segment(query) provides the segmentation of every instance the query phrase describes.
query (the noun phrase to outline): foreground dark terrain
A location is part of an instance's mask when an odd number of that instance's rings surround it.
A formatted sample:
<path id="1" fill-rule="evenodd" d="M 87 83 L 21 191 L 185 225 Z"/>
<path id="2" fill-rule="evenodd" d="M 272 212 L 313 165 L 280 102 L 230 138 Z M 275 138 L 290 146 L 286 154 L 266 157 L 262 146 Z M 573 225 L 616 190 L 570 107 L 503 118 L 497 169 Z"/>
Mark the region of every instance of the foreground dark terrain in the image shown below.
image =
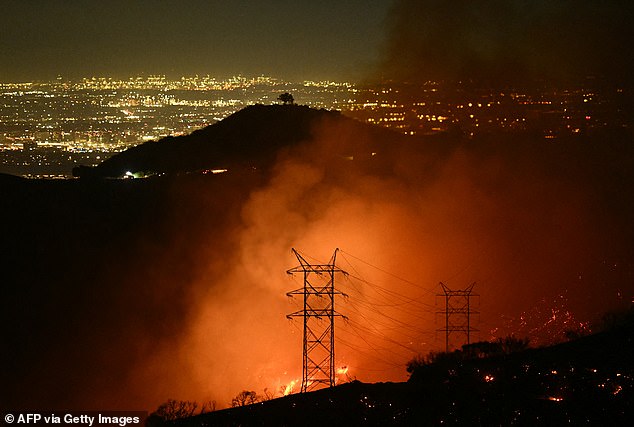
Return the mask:
<path id="1" fill-rule="evenodd" d="M 500 356 L 473 354 L 463 360 L 447 360 L 415 367 L 409 382 L 367 384 L 354 382 L 315 392 L 288 396 L 247 406 L 208 413 L 167 423 L 153 415 L 149 420 L 150 425 L 205 426 L 236 426 L 357 425 L 372 426 L 459 425 L 629 425 L 634 419 L 634 311 L 630 310 L 617 318 L 607 331 L 547 348 L 532 349 Z"/>

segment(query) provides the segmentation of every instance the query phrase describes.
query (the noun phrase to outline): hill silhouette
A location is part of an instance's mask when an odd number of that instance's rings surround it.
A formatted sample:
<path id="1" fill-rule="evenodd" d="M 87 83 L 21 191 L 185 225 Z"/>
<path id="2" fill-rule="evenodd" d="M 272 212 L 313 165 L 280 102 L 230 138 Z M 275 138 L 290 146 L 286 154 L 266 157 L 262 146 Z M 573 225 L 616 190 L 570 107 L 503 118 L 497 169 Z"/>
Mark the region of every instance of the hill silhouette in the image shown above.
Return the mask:
<path id="1" fill-rule="evenodd" d="M 336 146 L 330 154 L 334 157 L 369 156 L 380 148 L 380 141 L 398 139 L 403 137 L 384 128 L 366 125 L 346 117 L 335 111 L 319 110 L 297 105 L 251 105 L 214 124 L 180 137 L 169 136 L 159 140 L 146 142 L 111 157 L 94 168 L 82 167 L 75 168 L 73 175 L 83 177 L 122 177 L 127 172 L 142 172 L 148 175 L 167 173 L 184 173 L 215 169 L 226 169 L 238 167 L 244 169 L 265 167 L 272 164 L 281 149 L 293 147 L 314 137 L 317 127 L 326 123 L 347 128 L 343 143 Z M 371 143 L 363 145 L 364 141 L 354 135 L 372 134 Z"/>

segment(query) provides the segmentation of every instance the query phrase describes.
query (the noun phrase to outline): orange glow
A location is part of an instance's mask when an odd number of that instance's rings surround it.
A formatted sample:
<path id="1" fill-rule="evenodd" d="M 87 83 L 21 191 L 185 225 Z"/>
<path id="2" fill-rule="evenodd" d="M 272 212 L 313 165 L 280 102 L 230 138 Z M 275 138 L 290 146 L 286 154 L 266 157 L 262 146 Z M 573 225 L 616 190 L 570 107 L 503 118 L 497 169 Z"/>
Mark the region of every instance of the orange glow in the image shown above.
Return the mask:
<path id="1" fill-rule="evenodd" d="M 539 152 L 516 150 L 516 142 L 503 145 L 509 153 L 496 155 L 494 150 L 481 152 L 476 144 L 436 153 L 433 145 L 424 157 L 409 153 L 395 153 L 390 173 L 378 174 L 358 166 L 355 159 L 333 173 L 322 160 L 349 135 L 366 143 L 369 135 L 327 124 L 314 130 L 314 140 L 298 151 L 282 154 L 270 175 L 257 185 L 226 186 L 227 197 L 218 187 L 173 188 L 170 198 L 185 207 L 173 211 L 174 231 L 159 244 L 151 240 L 138 251 L 145 264 L 120 267 L 126 286 L 143 278 L 149 305 L 174 307 L 173 316 L 161 323 L 162 329 L 138 347 L 148 349 L 129 370 L 121 402 L 113 401 L 112 389 L 85 401 L 103 401 L 116 408 L 129 403 L 152 409 L 169 398 L 200 401 L 217 400 L 219 408 L 226 407 L 240 390 L 272 390 L 285 395 L 299 391 L 302 368 L 302 322 L 286 320 L 286 315 L 299 309 L 285 294 L 302 286 L 301 279 L 284 274 L 297 263 L 290 250 L 293 246 L 310 258 L 326 262 L 336 247 L 342 249 L 336 263 L 350 275 L 337 278 L 336 288 L 350 297 L 336 299 L 336 310 L 348 318 L 336 318 L 335 353 L 341 382 L 353 378 L 363 382 L 407 381 L 406 364 L 417 355 L 444 350 L 444 336 L 436 332 L 443 301 L 436 298 L 440 280 L 458 290 L 476 281 L 482 307 L 475 326 L 482 331 L 496 330 L 497 338 L 516 332 L 505 327 L 504 318 L 530 312 L 531 306 L 542 305 L 543 325 L 561 322 L 570 317 L 563 311 L 551 312 L 548 305 L 539 303 L 547 296 L 561 295 L 568 284 L 577 285 L 579 272 L 588 278 L 599 249 L 618 240 L 600 234 L 599 225 L 587 227 L 602 211 L 584 189 L 553 177 L 557 169 L 540 170 Z M 583 313 L 597 312 L 596 304 L 610 292 L 583 284 L 582 297 L 570 302 L 570 311 L 584 320 Z M 534 327 L 531 316 L 524 316 L 522 325 L 527 331 Z M 385 162 L 385 153 L 378 150 L 370 159 Z M 200 212 L 191 225 L 185 212 Z M 499 381 L 494 375 L 481 376 L 483 382 Z M 218 179 L 235 180 L 233 173 L 224 173 Z M 488 340 L 485 332 L 472 340 Z M 229 206 L 224 200 L 240 198 Z M 172 256 L 180 256 L 178 263 L 170 262 Z"/>
<path id="2" fill-rule="evenodd" d="M 243 389 L 257 390 L 284 386 L 283 395 L 298 391 L 302 362 L 302 322 L 286 320 L 285 315 L 296 310 L 298 301 L 289 301 L 285 292 L 302 287 L 302 279 L 284 274 L 297 263 L 289 249 L 295 247 L 312 261 L 326 262 L 335 248 L 342 248 L 336 264 L 351 274 L 337 278 L 336 287 L 350 297 L 336 299 L 336 310 L 349 319 L 336 319 L 336 359 L 347 362 L 336 375 L 350 375 L 352 365 L 355 379 L 365 382 L 404 381 L 409 377 L 404 366 L 415 356 L 444 348 L 444 338 L 437 333 L 438 282 L 448 277 L 449 287 L 461 288 L 475 281 L 485 309 L 478 318 L 479 328 L 500 327 L 499 336 L 509 335 L 500 319 L 503 313 L 519 314 L 538 302 L 547 291 L 556 296 L 563 291 L 552 287 L 553 283 L 565 283 L 568 272 L 562 265 L 575 265 L 570 274 L 577 277 L 579 259 L 585 259 L 584 249 L 594 247 L 592 233 L 582 233 L 584 200 L 575 188 L 563 189 L 546 177 L 531 172 L 527 181 L 518 170 L 532 170 L 532 159 L 524 165 L 525 156 L 516 156 L 508 165 L 506 159 L 483 157 L 460 148 L 445 159 L 402 157 L 394 174 L 384 178 L 355 168 L 354 162 L 333 177 L 321 161 L 351 130 L 326 125 L 315 130 L 315 141 L 299 153 L 290 153 L 280 158 L 269 182 L 249 192 L 239 210 L 239 220 L 228 238 L 236 246 L 229 251 L 218 251 L 214 228 L 208 231 L 209 242 L 198 255 L 209 267 L 200 269 L 195 287 L 189 334 L 157 356 L 156 366 L 164 370 L 163 360 L 179 360 L 178 372 L 192 372 L 179 389 L 170 384 L 171 394 L 190 392 L 202 401 L 207 393 L 221 405 Z M 210 207 L 219 200 L 215 194 L 210 194 Z M 426 173 L 429 168 L 434 169 L 433 180 Z"/>

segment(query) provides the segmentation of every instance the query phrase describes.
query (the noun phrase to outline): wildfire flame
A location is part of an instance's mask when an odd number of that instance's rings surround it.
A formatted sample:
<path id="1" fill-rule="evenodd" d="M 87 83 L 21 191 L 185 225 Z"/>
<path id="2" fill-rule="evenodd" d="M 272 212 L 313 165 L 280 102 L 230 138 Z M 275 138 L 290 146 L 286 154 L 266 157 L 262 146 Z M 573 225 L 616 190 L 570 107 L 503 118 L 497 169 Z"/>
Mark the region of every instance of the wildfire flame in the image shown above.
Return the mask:
<path id="1" fill-rule="evenodd" d="M 286 396 L 292 393 L 293 391 L 294 386 L 300 381 L 298 380 L 293 380 L 285 386 L 284 387 L 283 395 Z"/>

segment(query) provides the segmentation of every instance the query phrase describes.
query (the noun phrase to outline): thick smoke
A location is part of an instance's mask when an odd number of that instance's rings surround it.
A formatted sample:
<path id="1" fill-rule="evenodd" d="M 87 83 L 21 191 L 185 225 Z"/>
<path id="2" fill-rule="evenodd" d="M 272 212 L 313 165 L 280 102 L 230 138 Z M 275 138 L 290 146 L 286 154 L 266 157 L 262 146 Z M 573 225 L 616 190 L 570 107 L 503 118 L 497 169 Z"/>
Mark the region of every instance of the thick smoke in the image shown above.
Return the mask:
<path id="1" fill-rule="evenodd" d="M 289 250 L 295 246 L 311 260 L 327 261 L 336 247 L 341 248 L 337 264 L 351 275 L 338 281 L 338 288 L 350 296 L 337 301 L 337 310 L 349 318 L 337 322 L 337 365 L 348 369 L 339 380 L 354 378 L 365 381 L 406 380 L 405 363 L 416 354 L 444 348 L 444 335 L 435 331 L 444 325 L 436 313 L 444 308 L 439 281 L 459 290 L 476 281 L 475 327 L 481 331 L 471 339 L 484 339 L 527 331 L 516 326 L 524 314 L 543 306 L 545 301 L 567 299 L 567 307 L 553 306 L 551 311 L 566 321 L 555 331 L 540 323 L 531 326 L 563 339 L 565 330 L 574 330 L 619 303 L 618 290 L 632 293 L 631 282 L 624 281 L 632 272 L 627 242 L 632 233 L 624 212 L 604 205 L 606 182 L 613 178 L 602 161 L 571 146 L 568 150 L 555 149 L 539 141 L 483 141 L 452 145 L 452 149 L 437 150 L 436 142 L 420 142 L 426 162 L 413 161 L 410 151 L 397 158 L 390 172 L 372 170 L 351 162 L 347 168 L 333 166 L 332 145 L 350 143 L 341 127 L 325 123 L 315 130 L 315 138 L 301 148 L 282 154 L 270 178 L 255 189 L 244 189 L 248 195 L 238 209 L 239 223 L 226 236 L 233 244 L 218 248 L 209 242 L 195 251 L 212 266 L 201 270 L 191 284 L 195 296 L 191 301 L 189 320 L 179 335 L 163 342 L 160 349 L 135 370 L 128 386 L 145 402 L 158 403 L 165 398 L 216 399 L 221 407 L 242 389 L 280 393 L 280 388 L 301 377 L 301 323 L 286 320 L 285 315 L 299 309 L 298 301 L 289 300 L 285 293 L 302 286 L 301 278 L 289 278 L 284 271 L 298 263 Z M 624 181 L 612 193 L 614 206 L 631 208 L 631 200 L 624 194 Z M 524 319 L 522 325 L 544 319 Z"/>
<path id="2" fill-rule="evenodd" d="M 380 150 L 368 161 L 348 160 L 332 154 L 354 143 L 372 144 L 372 137 L 339 123 L 322 122 L 315 128 L 312 140 L 281 153 L 271 173 L 230 173 L 224 176 L 127 183 L 85 184 L 74 182 L 52 189 L 29 184 L 4 198 L 23 204 L 4 211 L 5 220 L 29 225 L 27 236 L 17 228 L 8 237 L 15 260 L 5 268 L 7 282 L 12 284 L 3 315 L 7 332 L 10 394 L 2 399 L 8 404 L 59 409 L 153 409 L 168 399 L 215 400 L 221 408 L 243 389 L 276 392 L 301 376 L 301 325 L 284 317 L 299 308 L 297 301 L 287 299 L 286 292 L 302 287 L 301 278 L 286 276 L 285 271 L 298 263 L 289 250 L 293 247 L 325 263 L 338 246 L 338 265 L 351 275 L 339 278 L 336 286 L 350 297 L 337 300 L 337 310 L 349 318 L 337 320 L 336 358 L 341 380 L 385 381 L 406 380 L 405 363 L 418 353 L 443 349 L 442 320 L 436 313 L 444 308 L 439 281 L 457 290 L 476 282 L 476 340 L 528 331 L 523 314 L 544 308 L 533 322 L 551 323 L 544 301 L 560 301 L 551 313 L 567 320 L 566 329 L 594 319 L 634 294 L 632 287 L 632 158 L 631 149 L 608 141 L 552 144 L 528 139 L 464 141 L 393 139 L 391 154 Z"/>
<path id="3" fill-rule="evenodd" d="M 632 46 L 634 9 L 630 2 L 618 0 L 599 2 L 588 0 L 529 1 L 515 0 L 488 0 L 475 2 L 466 0 L 448 2 L 437 0 L 396 0 L 389 21 L 389 30 L 382 73 L 385 78 L 420 81 L 431 80 L 475 79 L 495 83 L 502 81 L 515 82 L 528 78 L 560 79 L 598 74 L 628 81 L 634 69 Z"/>

